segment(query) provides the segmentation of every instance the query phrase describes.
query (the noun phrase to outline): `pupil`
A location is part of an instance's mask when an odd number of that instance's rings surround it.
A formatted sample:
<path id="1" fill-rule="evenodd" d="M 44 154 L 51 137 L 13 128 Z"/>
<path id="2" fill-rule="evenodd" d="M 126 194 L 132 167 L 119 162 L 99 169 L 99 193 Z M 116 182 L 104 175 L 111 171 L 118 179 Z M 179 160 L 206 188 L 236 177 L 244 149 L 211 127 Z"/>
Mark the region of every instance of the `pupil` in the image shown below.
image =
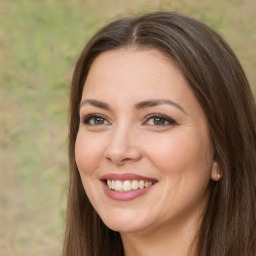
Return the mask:
<path id="1" fill-rule="evenodd" d="M 164 124 L 165 122 L 166 121 L 162 118 L 155 118 L 154 120 L 154 124 L 159 125 L 160 124 Z"/>
<path id="2" fill-rule="evenodd" d="M 103 119 L 99 117 L 97 118 L 95 118 L 95 123 L 98 124 L 103 124 Z"/>

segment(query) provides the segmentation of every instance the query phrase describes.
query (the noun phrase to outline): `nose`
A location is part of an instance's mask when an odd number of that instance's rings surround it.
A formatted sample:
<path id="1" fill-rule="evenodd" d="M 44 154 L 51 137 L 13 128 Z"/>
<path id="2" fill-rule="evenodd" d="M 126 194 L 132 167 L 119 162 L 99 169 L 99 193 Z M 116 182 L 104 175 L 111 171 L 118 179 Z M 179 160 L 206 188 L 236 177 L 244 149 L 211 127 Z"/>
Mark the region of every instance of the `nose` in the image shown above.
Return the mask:
<path id="1" fill-rule="evenodd" d="M 129 162 L 133 162 L 138 161 L 141 157 L 141 153 L 136 134 L 134 132 L 132 128 L 116 127 L 111 134 L 109 142 L 105 151 L 105 157 L 107 160 L 112 162 L 117 165 L 123 165 Z"/>

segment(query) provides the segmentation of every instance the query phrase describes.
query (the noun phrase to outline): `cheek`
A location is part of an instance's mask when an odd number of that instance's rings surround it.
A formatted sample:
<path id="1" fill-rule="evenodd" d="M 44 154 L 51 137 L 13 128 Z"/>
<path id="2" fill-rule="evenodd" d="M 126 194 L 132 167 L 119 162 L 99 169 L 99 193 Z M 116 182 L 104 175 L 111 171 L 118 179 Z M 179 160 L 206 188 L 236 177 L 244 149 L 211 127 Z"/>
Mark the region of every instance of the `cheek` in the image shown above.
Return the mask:
<path id="1" fill-rule="evenodd" d="M 90 135 L 85 136 L 82 132 L 79 131 L 77 137 L 75 145 L 75 159 L 80 173 L 87 174 L 91 174 L 96 169 L 99 162 L 99 158 L 100 158 L 102 152 L 100 144 L 93 140 Z"/>
<path id="2" fill-rule="evenodd" d="M 204 200 L 208 194 L 206 193 L 210 179 L 211 168 L 213 159 L 213 152 L 211 143 L 207 138 L 206 140 L 198 138 L 198 136 L 185 136 L 180 137 L 178 136 L 169 140 L 164 141 L 159 145 L 159 149 L 151 152 L 152 160 L 151 160 L 157 168 L 161 176 L 163 186 L 161 194 L 163 199 L 161 203 L 165 205 L 169 205 L 163 213 L 163 218 L 170 216 L 170 213 L 175 214 L 184 210 L 188 210 Z"/>
<path id="3" fill-rule="evenodd" d="M 154 150 L 149 148 L 151 151 L 150 155 L 160 171 L 166 175 L 170 175 L 178 177 L 183 177 L 183 174 L 188 176 L 203 175 L 209 176 L 213 159 L 213 152 L 211 143 L 208 138 L 208 136 L 204 136 L 200 137 L 195 135 L 187 134 L 183 133 L 182 136 L 172 136 L 169 140 L 167 136 L 163 141 L 158 144 L 158 149 Z"/>

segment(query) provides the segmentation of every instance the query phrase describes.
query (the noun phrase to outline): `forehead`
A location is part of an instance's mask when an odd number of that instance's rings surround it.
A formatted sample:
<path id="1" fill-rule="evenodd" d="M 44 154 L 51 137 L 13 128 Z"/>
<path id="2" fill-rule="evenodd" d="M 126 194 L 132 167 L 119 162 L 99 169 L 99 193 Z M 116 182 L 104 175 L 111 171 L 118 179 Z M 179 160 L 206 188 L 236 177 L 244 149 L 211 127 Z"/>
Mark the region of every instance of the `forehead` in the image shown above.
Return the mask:
<path id="1" fill-rule="evenodd" d="M 159 61 L 158 66 L 160 62 L 168 65 L 172 65 L 176 67 L 172 58 L 163 52 L 153 48 L 130 47 L 123 47 L 121 48 L 117 48 L 112 50 L 108 50 L 98 55 L 93 62 L 91 67 L 95 68 L 95 66 L 99 64 L 99 61 L 102 66 L 106 65 L 107 67 L 109 62 L 114 62 L 119 60 L 123 60 L 125 58 L 126 60 L 124 64 L 129 64 L 133 63 L 134 60 L 142 62 L 146 60 L 150 60 L 151 61 L 147 63 L 147 67 L 152 67 L 157 63 L 153 62 L 150 62 L 154 59 Z"/>
<path id="2" fill-rule="evenodd" d="M 157 50 L 151 49 L 123 48 L 121 49 L 117 49 L 104 52 L 97 57 L 92 64 L 85 82 L 84 91 L 87 94 L 93 92 L 107 90 L 120 90 L 127 91 L 132 90 L 137 92 L 140 90 L 144 90 L 144 92 L 156 92 L 160 90 L 164 92 L 172 87 L 179 84 L 183 84 L 184 86 L 190 88 L 184 77 L 180 71 L 169 57 Z M 180 87 L 176 86 L 176 90 L 182 89 Z"/>

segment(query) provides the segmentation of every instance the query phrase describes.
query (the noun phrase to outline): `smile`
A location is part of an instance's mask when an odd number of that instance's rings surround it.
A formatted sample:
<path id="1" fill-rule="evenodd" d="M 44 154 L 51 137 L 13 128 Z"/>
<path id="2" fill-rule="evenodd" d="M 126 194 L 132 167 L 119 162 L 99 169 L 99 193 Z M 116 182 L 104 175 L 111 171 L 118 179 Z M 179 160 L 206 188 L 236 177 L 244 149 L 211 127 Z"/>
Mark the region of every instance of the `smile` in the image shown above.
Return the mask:
<path id="1" fill-rule="evenodd" d="M 147 181 L 141 180 L 126 180 L 122 181 L 118 180 L 112 180 L 108 179 L 107 182 L 108 188 L 112 190 L 123 192 L 128 192 L 134 190 L 143 189 L 152 186 L 154 183 L 154 181 L 146 180 Z"/>
<path id="2" fill-rule="evenodd" d="M 111 173 L 103 175 L 100 179 L 101 183 L 102 181 L 104 191 L 108 197 L 114 200 L 123 201 L 128 201 L 133 200 L 145 194 L 154 187 L 156 186 L 154 186 L 158 181 L 156 179 L 135 174 L 131 173 Z"/>

